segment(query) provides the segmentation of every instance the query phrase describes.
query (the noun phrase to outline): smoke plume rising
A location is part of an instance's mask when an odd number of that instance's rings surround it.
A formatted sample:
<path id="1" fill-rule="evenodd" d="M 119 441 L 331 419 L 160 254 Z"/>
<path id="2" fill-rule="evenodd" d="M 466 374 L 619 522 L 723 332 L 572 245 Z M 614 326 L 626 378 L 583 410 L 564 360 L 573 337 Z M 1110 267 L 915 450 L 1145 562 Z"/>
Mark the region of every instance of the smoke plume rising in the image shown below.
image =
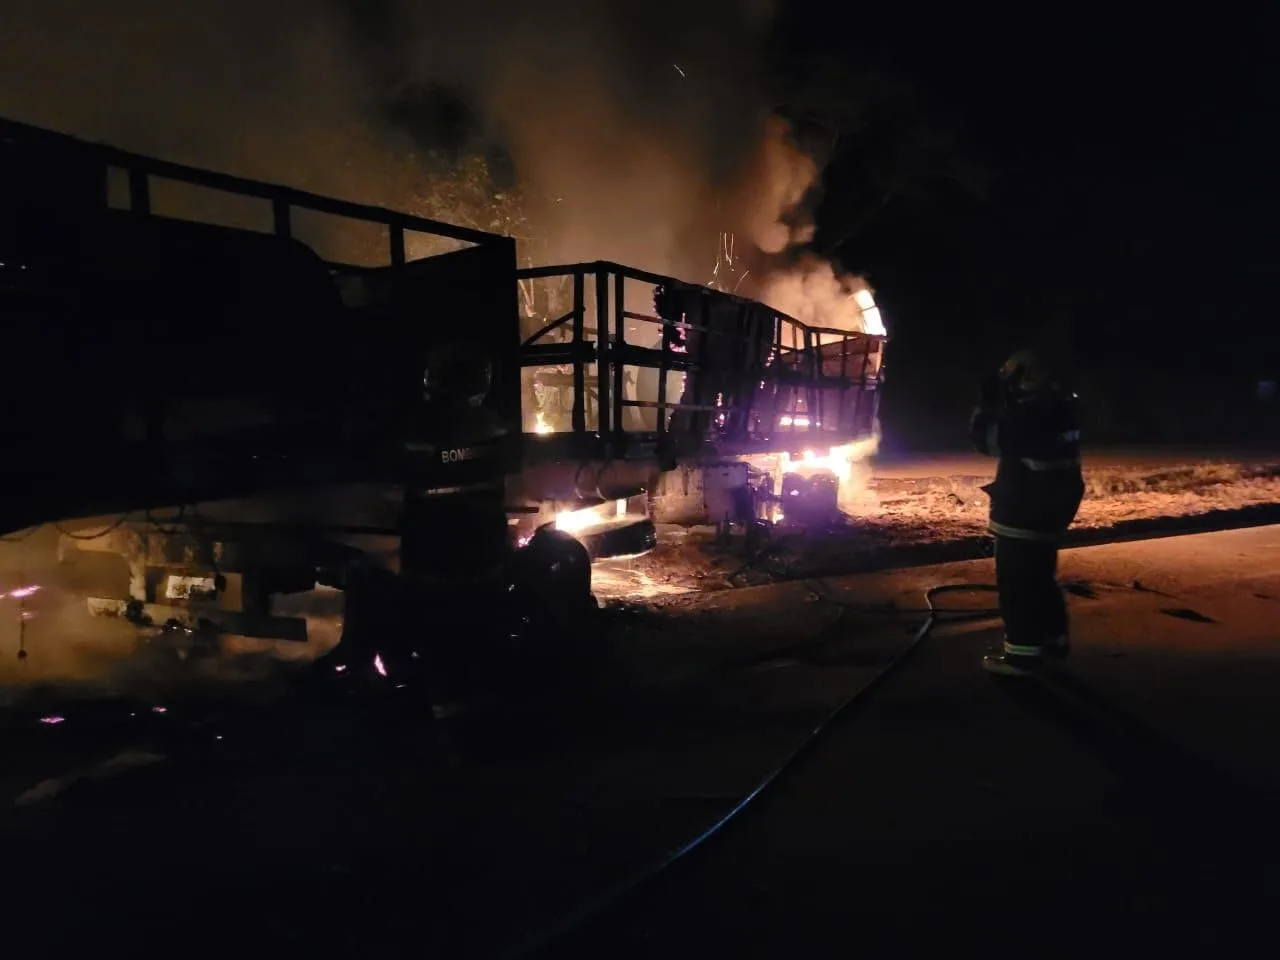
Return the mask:
<path id="1" fill-rule="evenodd" d="M 871 329 L 873 325 L 866 324 L 863 307 L 857 302 L 856 293 L 869 290 L 866 282 L 857 276 L 839 273 L 830 262 L 806 251 L 792 255 L 784 268 L 767 273 L 753 291 L 753 295 L 774 307 L 811 326 L 843 330 Z"/>
<path id="2" fill-rule="evenodd" d="M 588 5 L 559 0 L 530 5 L 507 0 L 276 0 L 266 4 L 244 0 L 123 0 L 103 5 L 74 0 L 8 0 L 0 41 L 0 114 L 170 159 L 514 234 L 530 258 L 543 262 L 611 259 L 705 283 L 710 278 L 720 230 L 751 239 L 749 293 L 803 315 L 810 299 L 841 304 L 842 280 L 801 252 L 811 238 L 819 165 L 796 146 L 785 123 L 772 114 L 768 55 L 771 4 L 757 0 L 614 0 Z M 319 247 L 332 246 L 332 235 L 303 235 Z"/>
<path id="3" fill-rule="evenodd" d="M 819 170 L 814 160 L 799 150 L 792 140 L 790 126 L 782 117 L 771 116 L 766 119 L 753 159 L 741 186 L 747 192 L 740 202 L 744 214 L 742 228 L 760 254 L 780 255 L 809 242 L 813 238 L 814 228 L 811 213 L 806 206 L 818 180 Z"/>

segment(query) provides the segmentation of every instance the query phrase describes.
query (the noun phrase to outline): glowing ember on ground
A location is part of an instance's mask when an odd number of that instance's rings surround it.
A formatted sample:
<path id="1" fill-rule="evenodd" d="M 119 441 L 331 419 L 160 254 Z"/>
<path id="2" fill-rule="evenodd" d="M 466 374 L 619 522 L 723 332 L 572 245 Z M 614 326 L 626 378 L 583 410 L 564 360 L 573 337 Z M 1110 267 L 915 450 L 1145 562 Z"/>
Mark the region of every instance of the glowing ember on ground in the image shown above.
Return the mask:
<path id="1" fill-rule="evenodd" d="M 373 661 L 374 668 L 378 674 L 384 678 L 388 677 L 388 673 L 380 654 L 375 654 Z"/>
<path id="2" fill-rule="evenodd" d="M 151 708 L 152 712 L 156 714 L 163 714 L 167 713 L 167 708 L 163 706 L 158 705 Z"/>
<path id="3" fill-rule="evenodd" d="M 346 664 L 339 664 L 334 667 L 336 673 L 340 673 L 345 672 L 348 668 Z"/>
<path id="4" fill-rule="evenodd" d="M 592 592 L 600 600 L 619 599 L 640 600 L 693 593 L 699 588 L 690 576 L 689 582 L 667 582 L 626 558 L 613 558 L 592 564 Z"/>
<path id="5" fill-rule="evenodd" d="M 41 717 L 39 722 L 48 725 L 57 725 L 65 722 L 65 717 L 58 715 L 48 715 L 50 716 Z"/>

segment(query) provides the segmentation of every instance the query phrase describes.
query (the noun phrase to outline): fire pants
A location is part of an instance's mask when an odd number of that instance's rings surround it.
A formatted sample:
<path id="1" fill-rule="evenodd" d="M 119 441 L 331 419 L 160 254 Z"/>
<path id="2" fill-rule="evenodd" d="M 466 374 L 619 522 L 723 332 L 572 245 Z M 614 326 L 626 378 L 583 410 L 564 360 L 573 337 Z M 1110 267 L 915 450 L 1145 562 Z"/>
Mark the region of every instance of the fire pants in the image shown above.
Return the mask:
<path id="1" fill-rule="evenodd" d="M 1005 625 L 1005 642 L 1010 645 L 1041 648 L 1049 641 L 1067 635 L 1068 621 L 1065 599 L 1057 581 L 1058 542 L 1026 539 L 997 535 L 995 539 L 995 560 L 999 605 Z"/>

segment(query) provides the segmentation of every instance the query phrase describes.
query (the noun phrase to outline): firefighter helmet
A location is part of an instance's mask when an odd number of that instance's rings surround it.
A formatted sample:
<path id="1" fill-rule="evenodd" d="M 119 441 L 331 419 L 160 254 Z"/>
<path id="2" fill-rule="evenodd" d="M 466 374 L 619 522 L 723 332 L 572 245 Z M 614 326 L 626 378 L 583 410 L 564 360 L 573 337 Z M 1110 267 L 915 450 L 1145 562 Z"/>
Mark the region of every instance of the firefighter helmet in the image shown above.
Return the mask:
<path id="1" fill-rule="evenodd" d="M 1025 349 L 1012 354 L 1000 368 L 999 375 L 1002 384 L 1011 392 L 1019 394 L 1042 394 L 1056 392 L 1059 388 L 1058 378 L 1053 368 L 1040 352 L 1030 349 Z"/>

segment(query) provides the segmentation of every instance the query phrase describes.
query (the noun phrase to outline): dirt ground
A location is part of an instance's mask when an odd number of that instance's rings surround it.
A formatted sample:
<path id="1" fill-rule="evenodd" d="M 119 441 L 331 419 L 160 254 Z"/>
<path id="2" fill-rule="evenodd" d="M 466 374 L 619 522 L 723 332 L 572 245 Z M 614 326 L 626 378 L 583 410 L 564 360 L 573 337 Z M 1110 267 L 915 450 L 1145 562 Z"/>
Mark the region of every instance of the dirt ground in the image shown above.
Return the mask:
<path id="1" fill-rule="evenodd" d="M 659 547 L 641 558 L 596 564 L 596 596 L 606 600 L 652 600 L 692 591 L 723 589 L 815 574 L 825 575 L 921 562 L 938 562 L 982 556 L 990 549 L 986 537 L 988 497 L 980 488 L 992 479 L 995 464 L 986 458 L 956 457 L 907 464 L 897 463 L 876 471 L 851 512 L 824 529 L 801 528 L 784 522 L 775 528 L 775 541 L 763 555 L 748 557 L 741 536 L 719 542 L 710 528 L 664 526 L 659 529 Z M 1233 516 L 1267 519 L 1266 510 L 1280 507 L 1280 458 L 1223 460 L 1205 457 L 1144 454 L 1131 456 L 1107 455 L 1085 460 L 1086 495 L 1072 532 L 1077 542 L 1098 542 L 1166 521 L 1221 517 L 1223 527 L 1232 525 Z"/>

